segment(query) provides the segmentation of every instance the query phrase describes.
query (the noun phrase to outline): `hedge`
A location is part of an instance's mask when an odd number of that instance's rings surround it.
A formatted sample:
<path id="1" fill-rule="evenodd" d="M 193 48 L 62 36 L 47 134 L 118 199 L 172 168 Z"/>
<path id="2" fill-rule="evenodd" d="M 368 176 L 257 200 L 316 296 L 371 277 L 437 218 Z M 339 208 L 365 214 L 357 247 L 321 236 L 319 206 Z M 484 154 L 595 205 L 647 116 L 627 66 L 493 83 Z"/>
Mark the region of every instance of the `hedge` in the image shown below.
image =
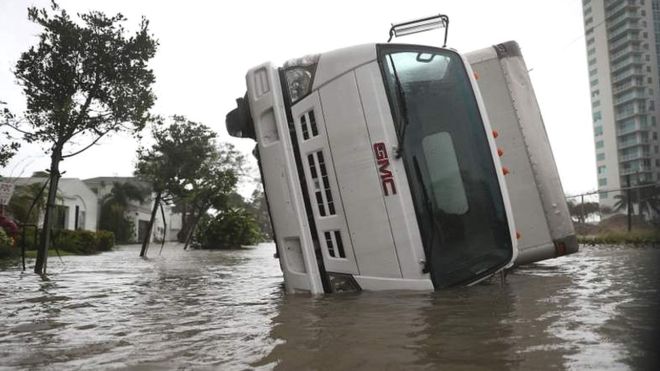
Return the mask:
<path id="1" fill-rule="evenodd" d="M 95 232 L 83 230 L 54 230 L 52 236 L 52 243 L 51 248 L 55 248 L 61 251 L 66 251 L 75 254 L 85 255 L 86 254 L 93 254 L 106 251 L 110 251 L 115 244 L 115 238 L 112 232 L 100 230 Z M 42 230 L 39 230 L 35 240 L 34 229 L 27 229 L 25 236 L 26 250 L 36 250 L 40 236 Z M 22 241 L 22 230 L 17 237 L 16 246 L 19 251 Z"/>

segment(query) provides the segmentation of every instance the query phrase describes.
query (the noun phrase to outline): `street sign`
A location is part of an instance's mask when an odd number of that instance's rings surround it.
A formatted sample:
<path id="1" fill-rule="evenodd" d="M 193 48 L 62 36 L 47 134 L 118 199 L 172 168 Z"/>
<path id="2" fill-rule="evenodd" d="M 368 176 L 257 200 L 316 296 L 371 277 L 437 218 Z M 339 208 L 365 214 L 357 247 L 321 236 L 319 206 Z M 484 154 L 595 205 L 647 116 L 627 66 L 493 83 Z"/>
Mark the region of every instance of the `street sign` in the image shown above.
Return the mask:
<path id="1" fill-rule="evenodd" d="M 5 182 L 0 182 L 0 205 L 7 205 L 9 202 L 11 198 L 14 191 L 14 184 Z"/>

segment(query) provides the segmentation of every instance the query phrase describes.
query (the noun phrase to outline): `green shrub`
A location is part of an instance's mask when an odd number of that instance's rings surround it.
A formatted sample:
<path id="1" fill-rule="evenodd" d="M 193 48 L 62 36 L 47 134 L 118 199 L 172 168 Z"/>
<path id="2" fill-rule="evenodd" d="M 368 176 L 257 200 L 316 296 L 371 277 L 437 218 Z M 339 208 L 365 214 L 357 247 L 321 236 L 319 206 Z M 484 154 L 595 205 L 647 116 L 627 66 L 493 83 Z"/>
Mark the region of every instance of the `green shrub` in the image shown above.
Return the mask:
<path id="1" fill-rule="evenodd" d="M 0 229 L 0 258 L 8 258 L 16 256 L 18 254 L 18 250 L 13 245 L 13 241 L 11 237 L 10 238 L 1 226 Z"/>
<path id="2" fill-rule="evenodd" d="M 600 244 L 637 244 L 642 245 L 660 243 L 660 231 L 654 230 L 634 230 L 630 232 L 614 230 L 590 236 L 578 236 L 578 242 L 584 244 L 589 244 L 593 245 Z"/>
<path id="3" fill-rule="evenodd" d="M 40 236 L 41 230 L 36 230 L 35 234 L 35 228 L 31 227 L 27 227 L 25 230 L 25 250 L 37 250 L 38 243 Z M 20 249 L 22 245 L 23 241 L 23 230 L 22 227 L 16 239 L 16 246 Z"/>
<path id="4" fill-rule="evenodd" d="M 53 232 L 52 246 L 58 250 L 67 251 L 76 254 L 92 254 L 97 252 L 98 244 L 96 233 L 83 230 L 71 231 L 73 230 L 58 230 Z"/>
<path id="5" fill-rule="evenodd" d="M 204 218 L 199 224 L 195 238 L 195 246 L 207 249 L 224 249 L 239 248 L 243 245 L 250 245 L 258 243 L 261 239 L 261 234 L 259 230 L 259 226 L 252 215 L 244 209 L 231 209 L 212 217 Z"/>
<path id="6" fill-rule="evenodd" d="M 115 246 L 115 238 L 112 232 L 102 230 L 95 232 L 83 230 L 54 230 L 51 239 L 52 243 L 51 247 L 59 251 L 64 255 L 70 255 L 63 252 L 73 254 L 82 255 L 93 254 L 101 252 L 109 251 Z M 36 250 L 38 246 L 38 241 L 40 236 L 41 230 L 39 230 L 35 238 L 34 228 L 27 228 L 25 236 L 26 250 Z M 17 237 L 15 250 L 20 251 L 22 240 L 22 230 Z"/>
<path id="7" fill-rule="evenodd" d="M 98 242 L 98 251 L 110 251 L 115 244 L 115 237 L 114 233 L 109 231 L 99 230 L 96 234 Z"/>

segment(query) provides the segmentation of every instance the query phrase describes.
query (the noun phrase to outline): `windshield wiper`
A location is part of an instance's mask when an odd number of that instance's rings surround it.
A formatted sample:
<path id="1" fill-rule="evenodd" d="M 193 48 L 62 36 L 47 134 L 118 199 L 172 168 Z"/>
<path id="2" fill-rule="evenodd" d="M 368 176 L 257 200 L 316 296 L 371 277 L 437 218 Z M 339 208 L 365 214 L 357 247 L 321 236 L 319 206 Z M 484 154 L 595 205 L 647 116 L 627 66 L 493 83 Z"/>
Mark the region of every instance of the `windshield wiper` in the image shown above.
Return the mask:
<path id="1" fill-rule="evenodd" d="M 391 54 L 388 57 L 390 61 L 392 68 L 393 74 L 395 81 L 395 86 L 400 109 L 399 116 L 399 126 L 400 128 L 398 133 L 398 144 L 396 152 L 396 158 L 401 158 L 403 150 L 403 145 L 408 124 L 408 113 L 406 97 L 396 70 L 396 68 L 393 60 Z"/>

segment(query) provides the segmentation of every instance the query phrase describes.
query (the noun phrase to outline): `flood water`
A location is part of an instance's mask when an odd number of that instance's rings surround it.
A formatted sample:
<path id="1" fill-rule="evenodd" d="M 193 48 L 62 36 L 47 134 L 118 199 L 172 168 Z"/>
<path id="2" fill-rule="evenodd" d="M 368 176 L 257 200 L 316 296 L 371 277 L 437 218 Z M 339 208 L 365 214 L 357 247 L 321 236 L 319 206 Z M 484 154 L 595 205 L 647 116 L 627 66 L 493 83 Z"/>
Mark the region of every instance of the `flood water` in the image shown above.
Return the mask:
<path id="1" fill-rule="evenodd" d="M 19 369 L 216 369 L 348 370 L 357 369 L 398 370 L 597 369 L 653 369 L 658 360 L 660 248 L 584 247 L 579 254 L 521 268 L 508 275 L 503 285 L 499 279 L 482 285 L 431 293 L 395 292 L 344 294 L 318 297 L 285 295 L 278 263 L 273 257 L 273 244 L 237 251 L 182 251 L 179 245 L 166 245 L 162 255 L 153 247 L 150 259 L 139 259 L 137 246 L 122 246 L 115 251 L 94 256 L 50 257 L 49 262 L 50 281 L 43 281 L 33 273 L 22 273 L 15 264 L 0 268 L 0 368 Z"/>

